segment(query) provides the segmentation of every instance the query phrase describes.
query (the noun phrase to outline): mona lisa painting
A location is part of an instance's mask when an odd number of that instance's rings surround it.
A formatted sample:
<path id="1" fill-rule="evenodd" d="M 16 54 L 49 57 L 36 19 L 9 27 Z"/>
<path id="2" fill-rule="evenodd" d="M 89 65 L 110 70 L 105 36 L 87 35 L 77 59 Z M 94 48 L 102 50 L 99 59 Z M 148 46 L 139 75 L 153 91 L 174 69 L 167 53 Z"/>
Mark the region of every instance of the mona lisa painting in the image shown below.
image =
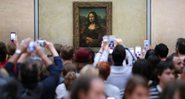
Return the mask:
<path id="1" fill-rule="evenodd" d="M 84 47 L 97 48 L 101 46 L 102 37 L 105 35 L 110 35 L 112 31 L 112 3 L 110 2 L 74 2 L 73 5 L 73 21 L 74 27 L 73 25 L 74 31 L 74 47 L 76 48 L 80 47 Z"/>

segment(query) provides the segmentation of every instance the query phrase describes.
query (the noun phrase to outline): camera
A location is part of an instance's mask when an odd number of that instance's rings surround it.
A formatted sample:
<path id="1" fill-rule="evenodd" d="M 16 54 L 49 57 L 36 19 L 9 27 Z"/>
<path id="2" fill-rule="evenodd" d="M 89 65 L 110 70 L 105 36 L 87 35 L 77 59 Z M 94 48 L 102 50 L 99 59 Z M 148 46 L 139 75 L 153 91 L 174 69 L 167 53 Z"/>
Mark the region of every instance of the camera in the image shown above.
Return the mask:
<path id="1" fill-rule="evenodd" d="M 38 40 L 37 43 L 40 47 L 44 47 L 45 45 L 45 40 Z"/>

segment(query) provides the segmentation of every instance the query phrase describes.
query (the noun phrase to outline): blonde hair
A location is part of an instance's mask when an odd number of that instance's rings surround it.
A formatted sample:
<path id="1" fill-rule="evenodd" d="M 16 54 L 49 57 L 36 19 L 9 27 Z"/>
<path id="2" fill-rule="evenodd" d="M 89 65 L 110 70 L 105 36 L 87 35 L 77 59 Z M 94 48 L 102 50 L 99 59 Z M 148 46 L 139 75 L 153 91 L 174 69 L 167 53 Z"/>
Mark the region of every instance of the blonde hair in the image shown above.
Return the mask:
<path id="1" fill-rule="evenodd" d="M 80 76 L 99 76 L 99 70 L 93 67 L 93 65 L 88 65 L 84 66 L 80 72 Z"/>

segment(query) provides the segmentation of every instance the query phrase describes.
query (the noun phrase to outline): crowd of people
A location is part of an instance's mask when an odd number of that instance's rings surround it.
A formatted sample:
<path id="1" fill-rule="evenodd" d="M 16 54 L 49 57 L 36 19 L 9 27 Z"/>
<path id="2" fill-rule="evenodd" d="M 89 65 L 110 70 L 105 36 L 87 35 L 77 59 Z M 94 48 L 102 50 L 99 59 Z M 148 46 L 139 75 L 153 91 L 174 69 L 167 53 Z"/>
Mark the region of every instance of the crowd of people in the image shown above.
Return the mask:
<path id="1" fill-rule="evenodd" d="M 121 40 L 118 40 L 114 48 L 112 53 L 110 53 L 109 44 L 102 41 L 101 47 L 96 54 L 91 48 L 83 48 L 75 49 L 71 46 L 59 44 L 54 44 L 48 41 L 44 41 L 44 45 L 41 46 L 37 41 L 33 42 L 32 38 L 26 38 L 19 43 L 18 39 L 11 41 L 6 44 L 1 41 L 0 44 L 0 99 L 185 99 L 185 60 L 185 38 L 181 38 L 177 39 L 176 46 L 173 53 L 169 56 L 169 50 L 166 44 L 161 43 L 155 46 L 155 48 L 151 48 L 147 50 L 145 56 L 142 58 L 137 56 L 124 46 Z"/>

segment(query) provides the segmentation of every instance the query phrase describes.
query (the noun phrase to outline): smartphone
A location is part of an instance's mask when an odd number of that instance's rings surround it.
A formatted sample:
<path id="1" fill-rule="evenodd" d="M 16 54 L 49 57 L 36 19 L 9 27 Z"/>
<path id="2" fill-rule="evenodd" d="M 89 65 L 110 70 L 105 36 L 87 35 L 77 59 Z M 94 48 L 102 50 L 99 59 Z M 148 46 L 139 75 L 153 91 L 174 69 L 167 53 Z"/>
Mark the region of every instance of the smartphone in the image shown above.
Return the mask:
<path id="1" fill-rule="evenodd" d="M 28 46 L 28 51 L 31 52 L 35 51 L 34 41 L 31 41 Z"/>
<path id="2" fill-rule="evenodd" d="M 10 35 L 10 40 L 12 41 L 16 40 L 16 32 L 11 32 Z"/>
<path id="3" fill-rule="evenodd" d="M 109 38 L 109 52 L 111 55 L 116 45 L 116 37 L 112 35 L 110 35 Z"/>
<path id="4" fill-rule="evenodd" d="M 40 47 L 44 47 L 45 45 L 45 40 L 38 40 L 37 43 Z"/>
<path id="5" fill-rule="evenodd" d="M 140 57 L 142 53 L 142 50 L 140 46 L 136 46 L 135 49 L 135 53 L 137 57 Z"/>
<path id="6" fill-rule="evenodd" d="M 149 49 L 150 45 L 149 40 L 144 40 L 144 49 L 147 50 Z"/>

